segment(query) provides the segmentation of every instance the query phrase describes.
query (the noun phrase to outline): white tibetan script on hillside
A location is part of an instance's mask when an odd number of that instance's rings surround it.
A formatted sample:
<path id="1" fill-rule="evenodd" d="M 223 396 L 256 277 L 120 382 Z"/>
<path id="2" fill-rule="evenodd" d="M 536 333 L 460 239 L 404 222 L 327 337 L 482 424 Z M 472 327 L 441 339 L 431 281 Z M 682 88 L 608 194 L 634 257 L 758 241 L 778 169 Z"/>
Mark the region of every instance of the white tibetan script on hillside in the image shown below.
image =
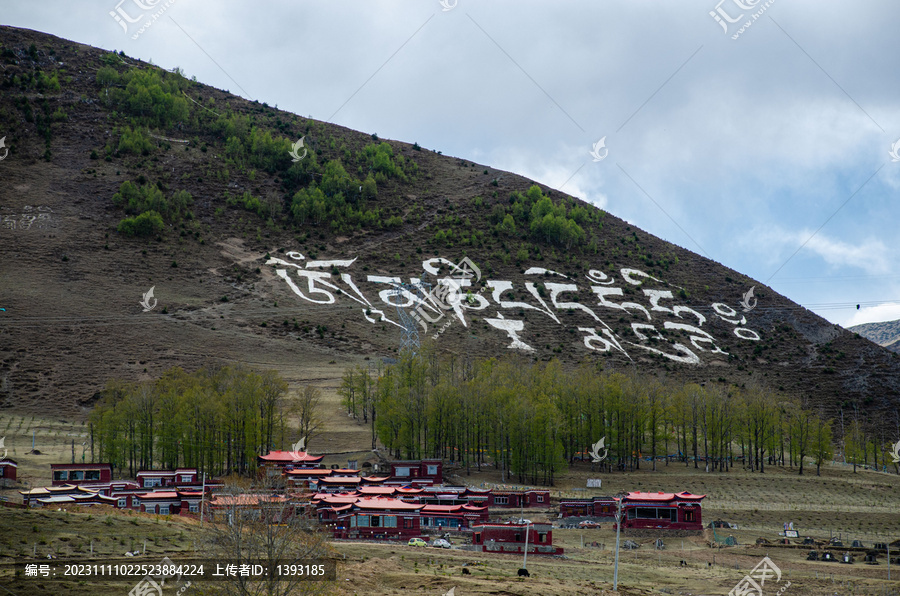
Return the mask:
<path id="1" fill-rule="evenodd" d="M 468 329 L 471 316 L 477 315 L 489 326 L 507 335 L 508 349 L 533 351 L 527 321 L 520 318 L 523 312 L 537 313 L 559 326 L 576 328 L 585 349 L 602 353 L 620 353 L 629 359 L 648 352 L 681 364 L 702 364 L 701 355 L 729 356 L 720 346 L 732 341 L 760 341 L 760 334 L 747 327 L 747 319 L 725 303 L 715 303 L 703 309 L 708 315 L 680 303 L 666 282 L 637 269 L 621 268 L 616 276 L 592 269 L 580 280 L 544 268 L 534 267 L 526 270 L 524 283 L 493 279 L 486 280 L 486 288 L 467 294 L 467 300 L 454 300 L 448 314 Z M 401 327 L 395 319 L 396 307 L 414 308 L 440 316 L 439 308 L 425 298 L 427 292 L 416 293 L 400 287 L 404 280 L 398 276 L 368 275 L 354 280 L 351 269 L 357 259 L 310 260 L 298 252 L 286 252 L 286 259 L 271 257 L 266 262 L 299 298 L 312 304 L 329 305 L 348 300 L 357 303 L 365 320 L 372 324 L 385 323 Z M 450 277 L 457 266 L 449 260 L 438 257 L 424 260 L 422 266 L 425 273 L 440 278 L 442 268 L 448 268 Z M 727 337 L 715 337 L 709 324 L 711 317 L 721 320 L 730 331 Z M 583 289 L 589 289 L 595 302 L 588 307 L 575 297 Z M 471 283 L 470 279 L 455 279 L 463 292 Z M 417 278 L 410 278 L 409 283 L 414 287 L 422 282 Z M 567 314 L 567 324 L 560 321 L 561 314 Z"/>

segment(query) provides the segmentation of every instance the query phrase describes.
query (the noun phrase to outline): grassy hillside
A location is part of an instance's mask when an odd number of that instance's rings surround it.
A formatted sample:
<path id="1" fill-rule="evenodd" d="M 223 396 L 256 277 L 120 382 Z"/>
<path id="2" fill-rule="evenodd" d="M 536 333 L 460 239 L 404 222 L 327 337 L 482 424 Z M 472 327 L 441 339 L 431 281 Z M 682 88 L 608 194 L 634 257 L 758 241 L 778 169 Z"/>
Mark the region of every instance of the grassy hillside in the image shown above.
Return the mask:
<path id="1" fill-rule="evenodd" d="M 395 141 L 290 114 L 133 59 L 36 32 L 6 27 L 0 29 L 0 126 L 10 153 L 0 164 L 4 198 L 0 212 L 0 382 L 0 408 L 84 415 L 108 378 L 151 379 L 169 367 L 240 362 L 278 370 L 294 385 L 303 381 L 333 382 L 345 365 L 395 356 L 401 333 L 389 290 L 392 281 L 423 278 L 436 288 L 465 256 L 479 266 L 481 277 L 470 281 L 472 298 L 420 330 L 423 341 L 472 359 L 514 351 L 536 359 L 559 358 L 566 367 L 588 360 L 701 382 L 743 385 L 753 377 L 780 391 L 805 395 L 832 415 L 856 405 L 873 421 L 883 421 L 892 428 L 900 387 L 900 357 L 814 315 L 757 281 L 647 233 L 581 201 L 518 176 L 408 142 Z M 758 302 L 748 311 L 740 303 L 751 287 Z M 146 312 L 139 302 L 152 286 L 154 307 Z"/>

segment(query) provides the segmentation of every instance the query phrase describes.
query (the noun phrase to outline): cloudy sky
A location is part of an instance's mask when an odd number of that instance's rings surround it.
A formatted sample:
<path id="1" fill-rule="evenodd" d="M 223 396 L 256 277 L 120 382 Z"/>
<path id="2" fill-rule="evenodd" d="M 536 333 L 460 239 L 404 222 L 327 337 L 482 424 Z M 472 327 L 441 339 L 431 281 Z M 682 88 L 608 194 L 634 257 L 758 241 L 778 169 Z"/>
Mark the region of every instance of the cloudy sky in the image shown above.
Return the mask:
<path id="1" fill-rule="evenodd" d="M 895 163 L 889 152 L 900 137 L 900 65 L 896 27 L 900 19 L 900 3 L 890 0 L 850 3 L 831 0 L 686 0 L 677 3 L 639 0 L 403 0 L 368 2 L 341 0 L 252 2 L 180 0 L 0 1 L 0 22 L 118 51 L 171 69 L 177 66 L 204 83 L 299 114 L 396 139 L 518 173 L 588 201 L 660 237 L 711 258 L 763 282 L 828 319 L 843 325 L 900 318 L 900 270 L 895 249 L 900 218 L 900 142 Z"/>

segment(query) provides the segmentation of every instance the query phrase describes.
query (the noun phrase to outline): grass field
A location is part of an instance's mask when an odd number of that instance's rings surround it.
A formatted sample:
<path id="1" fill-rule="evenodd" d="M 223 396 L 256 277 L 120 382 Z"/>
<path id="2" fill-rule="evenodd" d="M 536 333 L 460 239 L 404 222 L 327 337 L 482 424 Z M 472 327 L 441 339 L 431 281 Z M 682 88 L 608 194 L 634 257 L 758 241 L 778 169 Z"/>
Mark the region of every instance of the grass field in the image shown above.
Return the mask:
<path id="1" fill-rule="evenodd" d="M 774 594 L 790 580 L 786 595 L 863 594 L 900 594 L 900 568 L 892 569 L 889 582 L 887 565 L 866 566 L 858 559 L 854 565 L 805 561 L 807 550 L 755 545 L 759 536 L 775 542 L 783 523 L 792 521 L 802 536 L 824 539 L 839 535 L 846 545 L 856 538 L 868 545 L 900 539 L 900 478 L 894 475 L 828 464 L 818 478 L 813 467 L 800 476 L 794 471 L 769 466 L 764 475 L 736 469 L 727 474 L 710 473 L 682 464 L 661 465 L 656 473 L 647 468 L 628 474 L 593 474 L 588 464 L 578 464 L 558 478 L 552 497 L 606 495 L 625 490 L 689 491 L 708 495 L 703 504 L 703 520 L 723 519 L 739 526 L 738 530 L 719 531 L 736 537 L 737 547 L 711 548 L 704 537 L 666 539 L 666 550 L 654 551 L 650 537 L 635 538 L 643 547 L 620 553 L 619 594 L 725 594 L 766 555 L 783 571 L 782 581 L 763 593 Z M 565 548 L 565 559 L 529 556 L 530 579 L 515 577 L 522 560 L 517 556 L 357 542 L 337 542 L 332 545 L 341 559 L 334 594 L 445 594 L 454 587 L 454 596 L 473 594 L 540 594 L 546 596 L 611 593 L 615 534 L 608 522 L 596 530 L 555 529 L 553 541 Z M 49 553 L 61 560 L 93 557 L 120 560 L 126 551 L 143 550 L 147 559 L 198 555 L 196 521 L 98 509 L 23 510 L 0 507 L 0 586 L 14 594 L 126 594 L 134 586 L 123 583 L 62 583 L 12 577 L 11 562 L 24 559 L 45 560 Z M 10 456 L 19 462 L 20 488 L 49 485 L 49 462 L 71 462 L 74 439 L 76 461 L 80 461 L 84 442 L 86 459 L 90 461 L 88 428 L 83 422 L 4 413 L 0 417 L 0 432 Z M 325 365 L 292 386 L 311 381 L 323 389 L 324 432 L 310 442 L 312 452 L 328 452 L 326 464 L 371 458 L 369 429 L 348 419 L 336 393 L 340 369 Z M 485 486 L 501 484 L 499 474 L 491 468 L 471 472 L 445 467 L 448 482 Z M 526 518 L 552 522 L 556 514 L 546 510 L 528 510 Z M 221 586 L 193 584 L 189 593 L 214 595 Z M 580 490 L 592 476 L 602 478 L 603 489 Z M 496 516 L 520 515 L 518 510 L 494 510 Z M 33 431 L 39 455 L 29 454 Z M 19 493 L 9 487 L 1 493 L 15 500 Z M 465 563 L 471 574 L 461 574 Z"/>

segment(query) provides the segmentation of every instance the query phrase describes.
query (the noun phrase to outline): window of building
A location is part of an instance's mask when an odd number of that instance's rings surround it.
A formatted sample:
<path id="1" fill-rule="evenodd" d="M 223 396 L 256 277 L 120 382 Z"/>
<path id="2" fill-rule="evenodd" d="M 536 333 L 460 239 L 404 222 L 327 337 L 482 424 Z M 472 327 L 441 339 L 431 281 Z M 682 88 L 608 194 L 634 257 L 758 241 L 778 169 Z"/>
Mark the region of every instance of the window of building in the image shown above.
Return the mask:
<path id="1" fill-rule="evenodd" d="M 100 478 L 100 471 L 98 470 L 90 470 L 85 472 L 85 480 L 99 480 Z"/>
<path id="2" fill-rule="evenodd" d="M 375 515 L 371 515 L 371 527 L 381 527 L 380 524 L 380 516 Z"/>
<path id="3" fill-rule="evenodd" d="M 189 512 L 196 513 L 200 512 L 199 511 L 199 503 L 195 502 L 191 502 L 190 504 L 189 502 Z"/>
<path id="4" fill-rule="evenodd" d="M 132 500 L 132 507 L 137 509 L 138 508 L 141 506 L 140 499 L 133 497 Z"/>
<path id="5" fill-rule="evenodd" d="M 168 515 L 169 513 L 170 508 L 168 504 L 164 505 L 160 505 L 159 508 L 159 514 L 162 515 Z"/>
<path id="6" fill-rule="evenodd" d="M 127 497 L 125 498 L 119 498 L 117 503 L 117 507 L 120 508 L 126 508 L 127 506 Z"/>
<path id="7" fill-rule="evenodd" d="M 84 479 L 84 471 L 80 470 L 72 470 L 69 474 L 69 480 L 75 480 L 80 481 Z"/>
<path id="8" fill-rule="evenodd" d="M 695 512 L 692 510 L 684 510 L 684 521 L 687 522 L 694 522 L 695 520 Z"/>
<path id="9" fill-rule="evenodd" d="M 383 523 L 383 527 L 390 528 L 397 528 L 397 520 L 396 516 L 383 516 L 382 519 Z"/>
<path id="10" fill-rule="evenodd" d="M 410 529 L 414 528 L 413 522 L 413 518 L 404 518 L 403 524 L 403 528 L 406 529 Z"/>
<path id="11" fill-rule="evenodd" d="M 436 476 L 438 473 L 438 466 L 436 465 L 427 465 L 427 474 L 430 476 Z"/>
<path id="12" fill-rule="evenodd" d="M 508 504 L 509 500 L 508 497 L 503 497 L 497 496 L 499 497 L 495 497 L 494 501 L 495 505 L 499 505 Z"/>
<path id="13" fill-rule="evenodd" d="M 396 476 L 401 477 L 406 477 L 410 476 L 410 468 L 408 467 L 400 467 L 396 468 Z"/>
<path id="14" fill-rule="evenodd" d="M 192 479 L 192 476 L 190 475 L 182 475 L 181 478 L 181 482 L 184 483 L 190 483 Z"/>
<path id="15" fill-rule="evenodd" d="M 68 479 L 68 472 L 66 471 L 60 471 L 58 470 L 53 472 L 53 480 L 56 481 L 64 481 Z"/>
<path id="16" fill-rule="evenodd" d="M 539 538 L 539 542 L 542 543 L 546 542 L 547 534 L 545 533 L 539 533 L 538 538 Z"/>
<path id="17" fill-rule="evenodd" d="M 537 495 L 537 502 L 539 503 L 543 503 L 544 501 L 544 495 Z"/>
<path id="18" fill-rule="evenodd" d="M 357 525 L 360 527 L 370 527 L 370 516 L 366 515 L 357 515 Z"/>
<path id="19" fill-rule="evenodd" d="M 357 520 L 356 516 L 352 516 L 350 519 L 350 527 L 353 528 L 357 527 Z"/>

